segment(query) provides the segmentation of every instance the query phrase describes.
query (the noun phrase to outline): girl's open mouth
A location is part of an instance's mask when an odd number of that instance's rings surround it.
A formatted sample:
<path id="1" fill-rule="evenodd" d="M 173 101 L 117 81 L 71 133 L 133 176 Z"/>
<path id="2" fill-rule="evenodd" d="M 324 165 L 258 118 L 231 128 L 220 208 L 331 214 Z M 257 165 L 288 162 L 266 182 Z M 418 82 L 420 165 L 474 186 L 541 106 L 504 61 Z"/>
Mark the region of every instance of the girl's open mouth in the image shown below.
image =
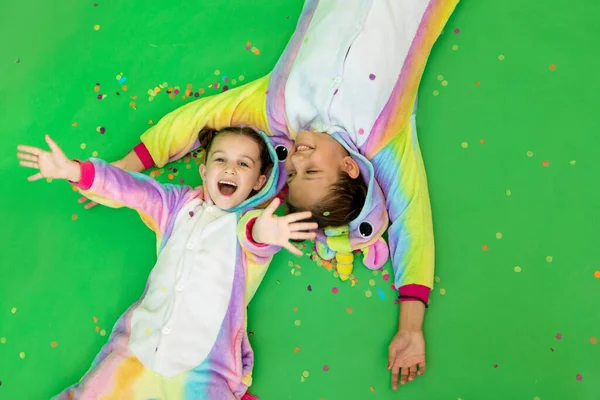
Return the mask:
<path id="1" fill-rule="evenodd" d="M 218 182 L 218 186 L 219 192 L 224 196 L 228 196 L 226 197 L 233 195 L 234 193 L 237 189 L 237 185 L 234 183 L 230 181 L 224 180 L 222 180 Z"/>

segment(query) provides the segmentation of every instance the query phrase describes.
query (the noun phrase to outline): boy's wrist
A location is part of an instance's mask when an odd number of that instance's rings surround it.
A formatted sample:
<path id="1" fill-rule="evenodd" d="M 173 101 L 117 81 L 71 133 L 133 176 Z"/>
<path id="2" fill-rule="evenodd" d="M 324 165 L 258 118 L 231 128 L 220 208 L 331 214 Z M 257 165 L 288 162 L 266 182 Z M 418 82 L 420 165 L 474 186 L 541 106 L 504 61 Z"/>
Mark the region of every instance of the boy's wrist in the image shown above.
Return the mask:
<path id="1" fill-rule="evenodd" d="M 70 160 L 67 168 L 66 177 L 68 180 L 74 183 L 78 183 L 81 179 L 81 167 L 80 163 L 74 160 Z"/>

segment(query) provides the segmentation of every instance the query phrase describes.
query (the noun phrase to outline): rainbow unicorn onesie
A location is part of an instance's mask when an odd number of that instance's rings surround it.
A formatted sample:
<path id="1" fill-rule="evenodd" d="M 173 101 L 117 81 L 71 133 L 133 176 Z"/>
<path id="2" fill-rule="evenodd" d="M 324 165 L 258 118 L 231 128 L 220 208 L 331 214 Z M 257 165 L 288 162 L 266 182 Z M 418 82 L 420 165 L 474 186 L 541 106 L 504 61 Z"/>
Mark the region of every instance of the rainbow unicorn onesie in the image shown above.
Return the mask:
<path id="1" fill-rule="evenodd" d="M 391 255 L 400 301 L 418 300 L 426 304 L 433 284 L 434 258 L 433 227 L 426 176 L 416 133 L 416 109 L 418 86 L 432 47 L 456 6 L 459 0 L 306 0 L 295 31 L 273 71 L 266 76 L 237 88 L 194 101 L 172 112 L 142 135 L 141 143 L 133 149 L 147 168 L 180 158 L 199 145 L 196 140 L 197 132 L 204 127 L 219 129 L 230 126 L 249 126 L 265 132 L 273 138 L 280 161 L 285 160 L 298 132 L 305 130 L 327 132 L 345 147 L 359 165 L 361 175 L 368 186 L 367 198 L 360 215 L 346 226 L 327 229 L 317 236 L 317 251 L 324 259 L 336 258 L 341 280 L 350 278 L 354 251 L 362 249 L 365 265 L 370 268 L 380 268 Z M 389 224 L 388 245 L 381 238 Z M 279 186 L 286 185 L 283 174 Z"/>
<path id="2" fill-rule="evenodd" d="M 81 162 L 81 179 L 78 185 L 89 198 L 112 207 L 126 206 L 136 210 L 147 225 L 156 233 L 158 256 L 142 297 L 125 312 L 115 324 L 109 340 L 94 360 L 90 369 L 80 382 L 58 395 L 55 399 L 100 400 L 118 399 L 129 400 L 197 400 L 238 400 L 245 395 L 250 384 L 254 358 L 246 330 L 246 308 L 262 280 L 272 258 L 279 247 L 254 243 L 251 236 L 252 227 L 260 211 L 251 209 L 276 195 L 280 171 L 275 151 L 267 135 L 260 133 L 267 143 L 274 166 L 263 189 L 232 210 L 222 210 L 203 199 L 203 191 L 186 186 L 163 185 L 142 174 L 126 172 L 97 159 Z"/>

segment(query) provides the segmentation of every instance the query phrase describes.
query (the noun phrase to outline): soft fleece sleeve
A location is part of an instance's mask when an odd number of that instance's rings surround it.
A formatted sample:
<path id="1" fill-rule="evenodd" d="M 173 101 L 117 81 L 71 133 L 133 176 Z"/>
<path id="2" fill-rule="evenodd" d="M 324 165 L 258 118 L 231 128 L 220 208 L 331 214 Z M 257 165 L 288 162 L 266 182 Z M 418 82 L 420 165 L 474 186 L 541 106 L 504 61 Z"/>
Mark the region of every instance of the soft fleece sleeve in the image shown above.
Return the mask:
<path id="1" fill-rule="evenodd" d="M 149 228 L 156 232 L 157 237 L 161 237 L 166 230 L 170 220 L 187 198 L 193 195 L 191 188 L 172 185 L 162 185 L 155 180 L 143 174 L 125 171 L 111 165 L 99 159 L 92 159 L 80 163 L 81 169 L 81 178 L 79 182 L 74 184 L 80 188 L 83 195 L 99 203 L 109 207 L 118 208 L 124 206 L 136 210 Z"/>
<path id="2" fill-rule="evenodd" d="M 156 165 L 162 167 L 168 162 L 181 158 L 190 151 L 199 146 L 197 135 L 205 127 L 219 129 L 232 126 L 247 126 L 270 133 L 266 109 L 266 100 L 270 74 L 248 84 L 221 93 L 196 100 L 173 111 L 162 118 L 157 124 L 146 131 L 141 137 L 141 143 L 136 146 L 134 150 L 146 168 Z"/>
<path id="3" fill-rule="evenodd" d="M 252 229 L 257 218 L 262 214 L 263 210 L 255 210 L 247 212 L 243 215 L 238 224 L 237 233 L 247 267 L 247 276 L 246 280 L 247 286 L 246 293 L 246 305 L 250 302 L 261 283 L 273 257 L 281 248 L 280 246 L 269 245 L 256 243 L 252 237 Z"/>

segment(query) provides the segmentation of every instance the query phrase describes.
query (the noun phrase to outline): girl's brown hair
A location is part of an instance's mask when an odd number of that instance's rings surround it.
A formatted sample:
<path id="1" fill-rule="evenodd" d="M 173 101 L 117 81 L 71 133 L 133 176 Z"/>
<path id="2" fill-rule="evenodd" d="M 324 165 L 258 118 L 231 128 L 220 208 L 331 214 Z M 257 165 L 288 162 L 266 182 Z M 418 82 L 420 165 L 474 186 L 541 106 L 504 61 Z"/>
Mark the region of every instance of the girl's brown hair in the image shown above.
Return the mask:
<path id="1" fill-rule="evenodd" d="M 234 134 L 249 137 L 259 146 L 260 164 L 260 174 L 264 175 L 269 167 L 273 164 L 268 149 L 267 145 L 263 138 L 253 129 L 246 127 L 230 127 L 219 130 L 208 128 L 204 128 L 199 132 L 198 137 L 201 147 L 205 150 L 204 159 L 205 164 L 210 150 L 210 148 L 216 136 L 222 134 Z"/>

